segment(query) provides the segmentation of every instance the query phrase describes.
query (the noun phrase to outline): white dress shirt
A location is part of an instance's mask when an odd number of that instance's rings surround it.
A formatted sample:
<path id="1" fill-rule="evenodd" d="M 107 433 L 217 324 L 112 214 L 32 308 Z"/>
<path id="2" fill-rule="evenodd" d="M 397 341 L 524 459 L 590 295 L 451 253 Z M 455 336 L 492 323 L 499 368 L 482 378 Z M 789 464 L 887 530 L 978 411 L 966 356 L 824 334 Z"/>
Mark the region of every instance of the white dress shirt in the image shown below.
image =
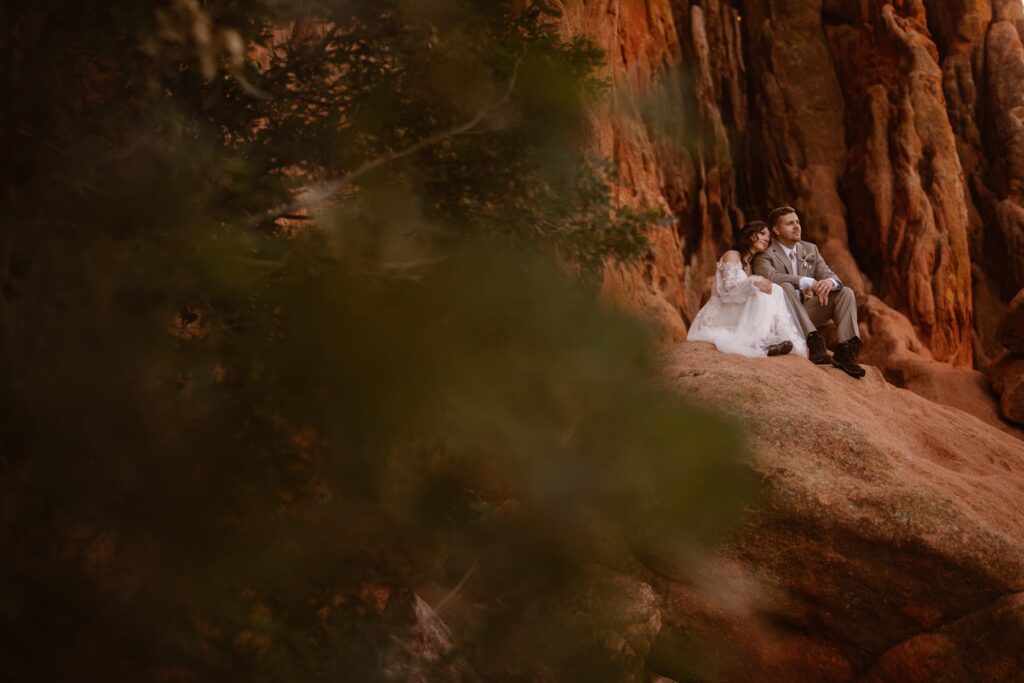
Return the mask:
<path id="1" fill-rule="evenodd" d="M 786 255 L 791 267 L 792 274 L 799 275 L 798 264 L 795 245 L 791 248 L 779 242 L 779 245 Z M 799 287 L 802 291 L 809 289 L 815 282 L 815 278 L 804 276 L 800 276 Z M 834 278 L 829 278 L 833 283 L 833 291 L 840 288 L 840 283 Z"/>

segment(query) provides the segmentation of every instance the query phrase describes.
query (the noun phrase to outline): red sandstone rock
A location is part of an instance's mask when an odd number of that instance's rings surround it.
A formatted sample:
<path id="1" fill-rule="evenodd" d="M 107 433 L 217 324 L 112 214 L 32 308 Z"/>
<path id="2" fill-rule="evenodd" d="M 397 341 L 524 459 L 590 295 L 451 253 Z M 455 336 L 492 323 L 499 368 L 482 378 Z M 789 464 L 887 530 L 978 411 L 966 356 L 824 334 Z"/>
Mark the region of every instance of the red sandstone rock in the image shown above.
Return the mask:
<path id="1" fill-rule="evenodd" d="M 1015 113 L 1024 103 L 1024 57 L 1020 38 L 1022 19 L 1021 4 L 1012 0 L 978 2 L 927 0 L 928 20 L 942 54 L 943 83 L 951 123 L 956 134 L 958 150 L 968 183 L 969 235 L 971 256 L 974 263 L 976 363 L 982 370 L 991 364 L 1000 351 L 993 336 L 1001 314 L 1001 305 L 1024 285 L 1024 245 L 1022 231 L 1024 224 L 1020 188 L 1024 180 L 1024 139 L 1019 118 Z"/>
<path id="2" fill-rule="evenodd" d="M 562 0 L 564 34 L 587 36 L 607 52 L 614 96 L 594 111 L 593 149 L 614 159 L 624 180 L 619 191 L 623 201 L 663 208 L 679 218 L 678 230 L 656 231 L 650 256 L 642 267 L 608 270 L 605 289 L 610 297 L 633 303 L 656 321 L 662 340 L 680 340 L 700 304 L 700 289 L 737 224 L 761 216 L 775 203 L 794 203 L 802 213 L 807 231 L 842 277 L 862 294 L 873 293 L 909 317 L 937 361 L 984 367 L 992 361 L 996 305 L 1021 288 L 1024 269 L 1024 127 L 1016 113 L 1024 103 L 1024 12 L 1015 0 L 918 0 L 914 2 L 815 0 L 802 3 L 750 0 L 739 3 L 705 0 L 686 4 L 660 0 Z M 980 264 L 978 300 L 972 301 L 971 262 Z M 982 344 L 972 360 L 972 335 Z"/>
<path id="3" fill-rule="evenodd" d="M 679 217 L 678 231 L 657 231 L 649 259 L 642 267 L 609 271 L 605 288 L 610 297 L 632 302 L 657 320 L 663 340 L 680 340 L 700 304 L 700 288 L 739 222 L 764 215 L 773 203 L 794 203 L 803 215 L 807 230 L 840 275 L 860 293 L 874 293 L 909 317 L 936 359 L 962 366 L 972 364 L 971 258 L 993 248 L 993 234 L 1009 248 L 1001 263 L 1012 270 L 1021 229 L 1016 154 L 1019 127 L 1013 114 L 1024 89 L 1016 85 L 1019 12 L 1008 3 L 870 2 L 855 4 L 831 0 L 796 3 L 748 0 L 739 5 L 707 0 L 687 5 L 633 0 L 562 0 L 564 34 L 587 36 L 607 52 L 615 96 L 594 112 L 594 149 L 615 159 L 622 175 L 622 200 L 664 208 Z M 1009 194 L 987 185 L 996 151 L 1010 150 L 1008 161 L 999 162 Z M 1007 66 L 997 75 L 978 66 L 985 60 Z M 991 141 L 980 111 L 995 116 Z M 651 117 L 650 98 L 656 97 L 662 114 Z M 664 126 L 666 109 L 675 115 L 676 128 Z M 990 362 L 990 350 L 982 351 L 978 362 Z M 862 276 L 860 266 L 867 266 L 873 283 Z M 985 330 L 993 326 L 983 305 Z"/>
<path id="4" fill-rule="evenodd" d="M 975 366 L 980 370 L 987 373 L 989 368 L 1006 350 L 999 334 L 999 327 L 1006 313 L 1007 306 L 1000 297 L 1000 288 L 995 279 L 983 272 L 981 266 L 976 263 L 972 265 L 973 290 L 974 298 Z"/>
<path id="5" fill-rule="evenodd" d="M 999 633 L 971 632 L 970 624 L 1007 623 L 993 602 L 1024 587 L 1024 444 L 962 411 L 938 405 L 886 383 L 875 369 L 863 381 L 795 357 L 760 360 L 716 353 L 710 345 L 693 343 L 677 347 L 668 358 L 668 373 L 682 395 L 740 417 L 749 432 L 754 466 L 766 486 L 761 501 L 741 534 L 714 555 L 701 559 L 664 555 L 661 562 L 647 560 L 659 575 L 653 585 L 663 598 L 663 630 L 651 656 L 656 672 L 673 678 L 694 670 L 708 680 L 812 683 L 849 681 L 902 646 L 905 665 L 927 671 L 933 648 L 910 646 L 918 635 L 941 630 L 947 639 L 940 650 L 946 662 L 960 661 L 974 676 L 950 680 L 1014 680 L 996 677 L 1020 652 L 1007 651 Z M 995 609 L 975 622 L 956 623 L 963 615 Z"/>
<path id="6" fill-rule="evenodd" d="M 1024 425 L 1024 357 L 1011 354 L 1008 354 L 994 365 L 990 371 L 994 388 L 1000 397 L 1000 408 L 1003 416 L 1012 421 Z"/>
<path id="7" fill-rule="evenodd" d="M 967 240 L 968 213 L 963 175 L 942 89 L 942 73 L 937 63 L 937 52 L 924 23 L 923 7 L 912 4 L 897 11 L 891 4 L 871 2 L 863 22 L 830 25 L 828 33 L 847 104 L 847 139 L 852 140 L 849 158 L 851 171 L 846 180 L 849 198 L 858 208 L 851 212 L 852 228 L 857 234 L 857 251 L 877 287 L 876 295 L 908 315 L 937 360 L 963 366 L 972 363 L 971 335 L 972 307 L 969 252 Z"/>
<path id="8" fill-rule="evenodd" d="M 1013 299 L 1007 307 L 1000 322 L 998 333 L 1000 342 L 1011 352 L 1024 355 L 1024 289 L 1022 289 Z"/>
<path id="9" fill-rule="evenodd" d="M 791 204 L 801 212 L 808 240 L 815 241 L 833 270 L 856 291 L 867 291 L 867 284 L 849 251 L 847 209 L 840 197 L 839 186 L 846 163 L 847 150 L 844 129 L 844 93 L 831 64 L 831 57 L 822 28 L 822 0 L 787 3 L 746 0 L 742 20 L 749 38 L 750 86 L 758 96 L 751 102 L 753 144 L 746 162 L 749 188 L 757 193 L 746 201 L 763 208 L 763 219 L 774 205 Z"/>
<path id="10" fill-rule="evenodd" d="M 993 212 L 998 231 L 993 237 L 996 249 L 1002 252 L 998 263 L 1007 285 L 1015 290 L 1024 287 L 1024 125 L 1020 113 L 1024 107 L 1024 47 L 1021 36 L 1024 21 L 1020 3 L 1014 3 L 1015 11 L 1011 13 L 1008 7 L 1000 14 L 1006 18 L 992 23 L 986 36 L 985 66 L 988 73 L 988 103 L 991 119 L 989 170 L 995 180 L 994 191 L 998 200 L 995 204 Z M 1012 15 L 1018 22 L 1009 19 Z"/>
<path id="11" fill-rule="evenodd" d="M 907 389 L 922 397 L 940 404 L 957 408 L 980 419 L 990 425 L 1024 440 L 1024 431 L 1012 427 L 1001 418 L 1000 405 L 994 396 L 989 382 L 982 373 L 935 362 L 906 361 L 897 365 L 888 367 L 884 372 L 886 380 L 898 387 Z"/>
<path id="12" fill-rule="evenodd" d="M 748 112 L 742 38 L 737 10 L 728 4 L 713 0 L 692 4 L 675 3 L 675 18 L 683 52 L 683 67 L 673 76 L 689 86 L 682 91 L 683 97 L 669 115 L 686 117 L 676 144 L 691 148 L 695 170 L 690 191 L 671 207 L 681 219 L 684 254 L 688 267 L 684 313 L 690 321 L 700 308 L 701 284 L 714 273 L 716 260 L 730 244 L 733 233 L 746 219 L 739 207 L 736 184 L 737 137 L 747 130 Z"/>
<path id="13" fill-rule="evenodd" d="M 891 648 L 868 673 L 858 680 L 862 683 L 958 683 L 962 681 L 1021 681 L 1024 673 L 1024 593 L 1016 593 L 1002 598 L 935 631 L 916 636 Z"/>
<path id="14" fill-rule="evenodd" d="M 927 347 L 922 343 L 908 318 L 885 304 L 876 297 L 871 296 L 860 299 L 858 312 L 863 343 L 861 362 L 878 367 L 889 382 L 937 403 L 957 408 L 975 416 L 994 427 L 1024 440 L 1024 431 L 1014 428 L 1002 419 L 998 402 L 984 375 L 979 372 L 934 361 Z"/>
<path id="15" fill-rule="evenodd" d="M 650 3 L 634 0 L 614 0 L 610 3 L 599 3 L 588 0 L 566 0 L 560 3 L 563 14 L 560 28 L 566 36 L 585 36 L 606 52 L 608 62 L 603 75 L 611 80 L 615 94 L 594 111 L 591 147 L 597 154 L 613 160 L 622 179 L 618 198 L 629 203 L 670 211 L 662 190 L 664 182 L 655 148 L 658 141 L 643 119 L 641 105 L 644 94 L 654 91 L 661 81 L 680 61 L 680 48 L 668 0 Z M 610 299 L 631 304 L 651 320 L 658 335 L 665 342 L 685 339 L 685 327 L 680 313 L 685 277 L 679 236 L 669 228 L 651 232 L 651 254 L 641 266 L 606 268 L 604 293 Z"/>
<path id="16" fill-rule="evenodd" d="M 987 368 L 1001 351 L 994 334 L 1008 286 L 1020 289 L 1024 260 L 1024 127 L 1016 113 L 1024 103 L 1024 16 L 1017 2 L 842 2 L 830 0 L 795 3 L 747 0 L 738 7 L 715 0 L 680 5 L 667 2 L 565 0 L 564 33 L 588 36 L 608 52 L 616 97 L 594 113 L 595 150 L 615 158 L 623 178 L 622 199 L 668 209 L 680 219 L 678 232 L 656 232 L 651 255 L 642 267 L 607 270 L 605 293 L 647 313 L 665 341 L 685 338 L 685 324 L 700 308 L 702 287 L 737 224 L 779 202 L 796 203 L 808 230 L 841 276 L 863 295 L 874 291 L 890 306 L 909 317 L 914 329 L 903 337 L 923 340 L 930 353 L 884 363 L 887 378 L 931 398 L 963 406 L 976 401 L 974 414 L 998 424 L 983 382 L 975 374 L 957 374 L 933 361 Z M 656 92 L 662 112 L 675 106 L 679 129 L 668 128 L 644 106 Z M 864 279 L 850 247 L 874 280 Z M 971 260 L 980 264 L 971 282 Z"/>
<path id="17" fill-rule="evenodd" d="M 996 391 L 1000 396 L 1000 409 L 1005 419 L 1024 425 L 1024 289 L 1022 289 L 1006 308 L 1000 322 L 998 333 L 999 342 L 1009 351 L 989 367 L 988 371 Z"/>
<path id="18" fill-rule="evenodd" d="M 869 296 L 858 299 L 858 316 L 863 344 L 861 358 L 865 363 L 882 367 L 908 360 L 931 362 L 933 358 L 930 351 L 919 338 L 913 325 L 907 317 L 887 305 L 875 296 Z"/>

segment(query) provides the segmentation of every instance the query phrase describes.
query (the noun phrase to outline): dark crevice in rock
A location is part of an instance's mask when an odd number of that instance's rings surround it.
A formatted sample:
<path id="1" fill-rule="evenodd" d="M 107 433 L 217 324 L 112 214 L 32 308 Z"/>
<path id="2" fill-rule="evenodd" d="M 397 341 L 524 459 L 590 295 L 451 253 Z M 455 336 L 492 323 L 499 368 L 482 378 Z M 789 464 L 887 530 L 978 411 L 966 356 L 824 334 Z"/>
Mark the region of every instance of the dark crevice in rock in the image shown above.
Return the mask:
<path id="1" fill-rule="evenodd" d="M 987 96 L 978 97 L 977 120 L 982 142 L 984 157 L 992 162 L 986 164 L 985 184 L 994 194 L 997 200 L 1004 200 L 1009 194 L 1008 182 L 1003 167 L 1003 155 L 997 133 L 997 123 Z M 987 95 L 988 85 L 993 77 L 990 60 L 990 48 L 993 23 L 990 23 L 986 28 L 981 48 L 981 57 L 980 80 L 984 88 L 983 95 Z"/>
<path id="2" fill-rule="evenodd" d="M 843 526 L 837 520 L 815 519 L 790 510 L 787 516 L 772 520 L 767 509 L 759 523 L 756 535 L 745 539 L 741 555 L 748 564 L 768 573 L 791 577 L 786 590 L 787 602 L 761 614 L 771 614 L 771 623 L 786 625 L 786 631 L 812 633 L 815 641 L 832 644 L 858 669 L 867 661 L 875 661 L 896 642 L 908 639 L 907 633 L 919 633 L 941 627 L 937 624 L 922 630 L 920 617 L 904 614 L 899 605 L 929 605 L 946 615 L 940 624 L 950 623 L 1017 590 L 1009 588 L 975 567 L 970 567 L 925 545 L 922 539 L 911 537 L 898 543 L 880 536 L 865 535 L 865 529 Z M 830 568 L 827 574 L 816 576 L 805 575 L 804 565 Z M 762 556 L 750 551 L 755 548 L 763 550 L 762 539 L 772 538 L 770 555 Z M 948 586 L 941 602 L 935 602 L 930 585 Z M 802 560 L 779 551 L 787 547 L 804 549 Z M 816 549 L 822 557 L 806 556 L 807 549 Z M 842 602 L 841 596 L 856 597 L 853 603 Z M 893 510 L 895 524 L 899 515 L 911 513 Z M 931 582 L 922 582 L 917 576 L 931 576 Z M 850 477 L 861 473 L 851 471 Z"/>
<path id="3" fill-rule="evenodd" d="M 938 50 L 941 62 L 950 54 L 959 41 L 958 30 L 964 8 L 962 3 L 945 0 L 925 0 L 927 27 Z"/>
<path id="4" fill-rule="evenodd" d="M 955 616 L 951 616 L 932 628 L 919 631 L 912 634 L 893 643 L 879 654 L 877 658 L 858 672 L 854 678 L 855 682 L 863 679 L 873 671 L 892 651 L 901 646 L 923 636 L 941 633 L 961 621 L 990 609 L 1008 598 L 1015 596 L 1024 596 L 1024 592 L 1018 591 L 1008 591 L 977 607 Z"/>

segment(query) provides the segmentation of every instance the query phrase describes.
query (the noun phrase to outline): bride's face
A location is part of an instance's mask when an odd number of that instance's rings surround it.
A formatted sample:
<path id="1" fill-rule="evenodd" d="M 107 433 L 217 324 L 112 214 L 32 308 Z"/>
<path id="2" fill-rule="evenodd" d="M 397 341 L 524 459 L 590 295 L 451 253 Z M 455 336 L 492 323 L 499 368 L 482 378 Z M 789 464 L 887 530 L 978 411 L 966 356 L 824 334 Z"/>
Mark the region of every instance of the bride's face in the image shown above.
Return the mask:
<path id="1" fill-rule="evenodd" d="M 764 228 L 754 236 L 751 246 L 751 252 L 755 254 L 762 252 L 768 247 L 770 240 L 770 234 L 768 228 Z"/>

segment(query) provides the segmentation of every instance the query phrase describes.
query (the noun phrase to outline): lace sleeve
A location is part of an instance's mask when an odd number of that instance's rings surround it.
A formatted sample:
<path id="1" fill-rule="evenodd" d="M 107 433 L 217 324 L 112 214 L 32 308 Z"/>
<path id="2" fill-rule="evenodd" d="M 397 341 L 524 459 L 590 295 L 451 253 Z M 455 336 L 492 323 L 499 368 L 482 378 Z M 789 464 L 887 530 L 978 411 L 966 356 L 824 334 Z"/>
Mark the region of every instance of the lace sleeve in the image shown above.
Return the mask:
<path id="1" fill-rule="evenodd" d="M 719 261 L 716 276 L 716 291 L 722 300 L 728 302 L 737 302 L 745 300 L 757 291 L 753 284 L 761 277 L 757 276 L 748 277 L 739 264 Z"/>

